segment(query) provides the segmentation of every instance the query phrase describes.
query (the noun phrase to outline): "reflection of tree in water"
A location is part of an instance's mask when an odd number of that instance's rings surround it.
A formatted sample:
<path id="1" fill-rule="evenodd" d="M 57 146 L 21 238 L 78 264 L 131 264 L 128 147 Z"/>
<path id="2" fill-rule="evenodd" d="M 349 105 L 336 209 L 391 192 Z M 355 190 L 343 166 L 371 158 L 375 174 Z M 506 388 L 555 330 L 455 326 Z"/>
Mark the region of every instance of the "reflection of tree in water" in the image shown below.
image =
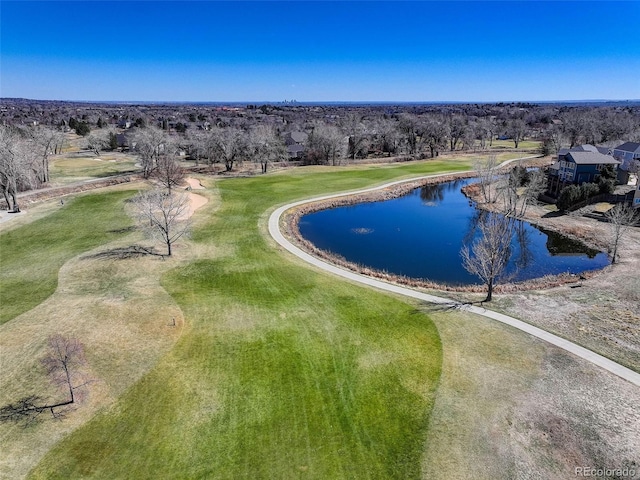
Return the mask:
<path id="1" fill-rule="evenodd" d="M 521 221 L 516 221 L 515 230 L 515 237 L 519 247 L 519 254 L 515 261 L 515 263 L 518 269 L 525 269 L 533 264 L 534 257 L 530 247 L 531 245 L 530 233 L 526 228 L 526 224 Z"/>
<path id="2" fill-rule="evenodd" d="M 420 197 L 423 203 L 430 204 L 437 203 L 443 201 L 445 196 L 445 192 L 454 191 L 458 190 L 466 180 L 455 180 L 453 181 L 436 184 L 430 184 L 422 186 L 420 190 Z"/>
<path id="3" fill-rule="evenodd" d="M 472 243 L 475 237 L 478 226 L 481 223 L 488 213 L 486 211 L 478 209 L 474 209 L 474 214 L 470 217 L 467 231 L 464 236 L 462 243 L 464 244 L 468 244 Z"/>
<path id="4" fill-rule="evenodd" d="M 512 226 L 507 230 L 513 233 L 512 244 L 514 238 L 518 246 L 518 255 L 514 260 L 514 264 L 517 269 L 508 276 L 513 278 L 519 270 L 525 269 L 532 265 L 534 260 L 534 256 L 531 247 L 531 242 L 530 233 L 526 227 L 526 223 L 509 217 L 504 217 Z M 463 245 L 468 245 L 472 244 L 477 235 L 478 228 L 486 222 L 490 215 L 499 215 L 482 210 L 476 209 L 472 217 L 470 217 L 467 231 L 463 238 Z"/>

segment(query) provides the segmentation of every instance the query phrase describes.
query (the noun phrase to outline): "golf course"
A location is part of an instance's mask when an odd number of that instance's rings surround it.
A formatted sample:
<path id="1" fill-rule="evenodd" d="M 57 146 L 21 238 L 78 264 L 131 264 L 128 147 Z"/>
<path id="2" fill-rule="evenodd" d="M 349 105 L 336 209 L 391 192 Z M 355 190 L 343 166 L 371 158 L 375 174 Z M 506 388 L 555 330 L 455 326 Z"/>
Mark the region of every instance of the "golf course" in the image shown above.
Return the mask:
<path id="1" fill-rule="evenodd" d="M 0 229 L 2 312 L 0 331 L 3 370 L 0 399 L 4 405 L 30 393 L 55 398 L 58 393 L 48 382 L 39 363 L 49 335 L 57 332 L 81 340 L 87 357 L 85 395 L 63 420 L 44 418 L 30 425 L 0 423 L 1 477 L 50 479 L 89 478 L 213 478 L 220 479 L 279 478 L 354 479 L 467 478 L 470 471 L 478 478 L 494 478 L 516 468 L 522 459 L 552 471 L 563 468 L 564 458 L 548 458 L 548 447 L 506 449 L 513 418 L 532 413 L 516 406 L 537 403 L 525 394 L 548 378 L 594 376 L 595 367 L 583 365 L 528 335 L 465 312 L 440 312 L 408 300 L 352 283 L 311 267 L 283 250 L 267 234 L 267 218 L 277 206 L 313 196 L 373 186 L 397 179 L 470 169 L 468 158 L 400 164 L 288 169 L 260 176 L 221 179 L 202 176 L 203 189 L 196 192 L 210 200 L 192 216 L 192 235 L 177 242 L 172 257 L 142 256 L 122 258 L 104 253 L 149 241 L 133 225 L 129 201 L 145 184 L 121 185 L 68 198 L 64 204 L 33 207 L 33 221 L 22 217 Z M 557 407 L 556 414 L 579 423 L 580 404 Z M 589 426 L 588 443 L 601 444 L 597 428 Z M 548 369 L 565 365 L 550 377 Z"/>

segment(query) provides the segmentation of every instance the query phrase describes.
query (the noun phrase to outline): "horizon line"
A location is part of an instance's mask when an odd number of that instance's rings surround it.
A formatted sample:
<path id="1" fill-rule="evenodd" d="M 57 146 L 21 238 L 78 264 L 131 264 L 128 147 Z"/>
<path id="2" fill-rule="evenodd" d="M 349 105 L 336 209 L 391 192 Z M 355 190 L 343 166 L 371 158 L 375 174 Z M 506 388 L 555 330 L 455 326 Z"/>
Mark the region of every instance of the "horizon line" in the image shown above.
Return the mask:
<path id="1" fill-rule="evenodd" d="M 256 104 L 267 105 L 271 104 L 286 105 L 424 105 L 483 104 L 518 103 L 537 104 L 574 103 L 639 103 L 640 99 L 573 99 L 551 100 L 405 100 L 401 101 L 387 100 L 311 100 L 299 101 L 294 99 L 286 100 L 85 100 L 51 99 L 19 97 L 0 97 L 0 101 L 11 100 L 57 102 L 77 103 L 114 104 L 138 104 L 157 105 L 180 104 L 245 104 L 252 105 Z"/>

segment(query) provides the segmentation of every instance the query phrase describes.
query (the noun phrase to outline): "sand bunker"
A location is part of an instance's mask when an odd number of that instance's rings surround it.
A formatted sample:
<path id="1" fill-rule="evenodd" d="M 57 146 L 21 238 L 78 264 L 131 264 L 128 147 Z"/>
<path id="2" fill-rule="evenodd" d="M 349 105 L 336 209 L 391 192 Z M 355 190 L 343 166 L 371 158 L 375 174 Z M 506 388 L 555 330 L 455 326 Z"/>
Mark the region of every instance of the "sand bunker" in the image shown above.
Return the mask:
<path id="1" fill-rule="evenodd" d="M 195 211 L 204 205 L 208 202 L 207 198 L 197 194 L 192 193 L 188 193 L 189 201 L 189 207 L 186 212 L 185 219 L 191 217 Z"/>
<path id="2" fill-rule="evenodd" d="M 192 178 L 187 178 L 186 181 L 189 185 L 192 190 L 202 190 L 206 188 L 202 186 L 202 185 L 199 180 Z"/>

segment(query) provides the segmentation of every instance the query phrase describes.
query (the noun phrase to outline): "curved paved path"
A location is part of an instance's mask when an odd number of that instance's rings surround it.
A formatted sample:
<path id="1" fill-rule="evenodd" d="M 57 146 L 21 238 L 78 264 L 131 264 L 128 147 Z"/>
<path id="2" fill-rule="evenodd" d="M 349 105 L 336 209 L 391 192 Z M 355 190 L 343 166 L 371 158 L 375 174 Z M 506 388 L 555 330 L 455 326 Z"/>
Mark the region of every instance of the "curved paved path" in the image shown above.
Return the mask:
<path id="1" fill-rule="evenodd" d="M 460 304 L 454 300 L 424 293 L 405 287 L 392 284 L 343 269 L 319 259 L 300 249 L 284 237 L 280 230 L 280 218 L 285 211 L 293 207 L 322 200 L 372 191 L 411 181 L 437 177 L 445 174 L 425 176 L 391 182 L 377 187 L 317 197 L 292 203 L 279 207 L 269 216 L 268 229 L 274 240 L 288 251 L 307 262 L 324 270 L 356 282 L 430 303 L 454 306 L 504 323 L 557 346 L 640 387 L 640 374 L 594 352 L 553 334 L 515 318 L 476 306 Z"/>

